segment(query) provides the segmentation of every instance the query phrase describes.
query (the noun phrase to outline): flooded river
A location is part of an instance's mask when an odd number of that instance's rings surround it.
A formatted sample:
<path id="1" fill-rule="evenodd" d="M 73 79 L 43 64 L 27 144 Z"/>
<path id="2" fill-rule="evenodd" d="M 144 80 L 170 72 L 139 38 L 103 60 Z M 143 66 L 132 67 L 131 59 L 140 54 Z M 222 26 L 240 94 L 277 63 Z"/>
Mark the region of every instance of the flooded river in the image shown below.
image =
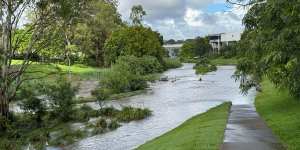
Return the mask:
<path id="1" fill-rule="evenodd" d="M 231 78 L 235 70 L 235 66 L 224 66 L 218 67 L 218 71 L 210 73 L 201 77 L 203 81 L 199 81 L 200 76 L 196 75 L 192 64 L 185 64 L 182 68 L 170 70 L 164 73 L 164 75 L 172 79 L 167 82 L 158 82 L 151 85 L 149 92 L 122 100 L 110 102 L 108 105 L 113 105 L 118 107 L 130 105 L 136 107 L 145 107 L 150 109 L 154 112 L 152 116 L 144 120 L 131 122 L 126 124 L 114 131 L 108 133 L 87 138 L 80 141 L 68 147 L 68 149 L 77 150 L 131 150 L 146 142 L 167 132 L 176 127 L 191 117 L 204 112 L 211 108 L 216 106 L 226 101 L 231 101 L 235 104 L 249 104 L 254 102 L 255 91 L 250 91 L 247 96 L 240 94 L 239 85 L 235 80 Z M 90 103 L 93 107 L 98 105 Z"/>

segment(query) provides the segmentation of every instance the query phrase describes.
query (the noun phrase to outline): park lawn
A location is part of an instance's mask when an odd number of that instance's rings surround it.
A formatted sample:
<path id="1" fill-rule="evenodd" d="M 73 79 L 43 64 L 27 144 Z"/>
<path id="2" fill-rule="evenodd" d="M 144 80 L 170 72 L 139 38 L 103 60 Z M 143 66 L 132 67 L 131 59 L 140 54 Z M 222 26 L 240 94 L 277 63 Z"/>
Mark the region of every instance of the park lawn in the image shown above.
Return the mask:
<path id="1" fill-rule="evenodd" d="M 281 89 L 279 90 L 274 87 L 273 84 L 268 81 L 264 81 L 262 84 L 263 91 L 257 95 L 255 104 L 258 112 L 264 119 L 267 123 L 269 127 L 273 130 L 274 134 L 278 136 L 283 144 L 287 147 L 288 150 L 300 150 L 300 118 L 299 120 L 300 112 L 300 99 L 297 99 L 289 95 L 288 91 Z"/>
<path id="2" fill-rule="evenodd" d="M 183 124 L 167 133 L 137 148 L 137 150 L 200 150 L 218 150 L 220 146 L 223 142 L 224 132 L 228 118 L 231 105 L 231 103 L 225 103 L 212 109 L 205 113 L 196 116 L 183 123 Z"/>
<path id="3" fill-rule="evenodd" d="M 210 59 L 210 62 L 215 65 L 236 65 L 238 62 L 239 61 L 235 58 L 229 58 L 217 57 L 219 58 Z"/>
<path id="4" fill-rule="evenodd" d="M 43 77 L 51 79 L 51 75 L 55 75 L 60 73 L 67 76 L 69 67 L 65 65 L 57 64 L 37 64 L 33 63 L 35 64 L 31 64 L 27 70 L 25 75 L 32 77 Z M 97 68 L 88 66 L 81 64 L 75 64 L 70 67 L 71 72 L 73 81 L 74 80 L 87 80 L 89 79 L 98 80 L 100 76 L 106 69 L 101 68 Z M 50 74 L 49 77 L 46 75 Z"/>

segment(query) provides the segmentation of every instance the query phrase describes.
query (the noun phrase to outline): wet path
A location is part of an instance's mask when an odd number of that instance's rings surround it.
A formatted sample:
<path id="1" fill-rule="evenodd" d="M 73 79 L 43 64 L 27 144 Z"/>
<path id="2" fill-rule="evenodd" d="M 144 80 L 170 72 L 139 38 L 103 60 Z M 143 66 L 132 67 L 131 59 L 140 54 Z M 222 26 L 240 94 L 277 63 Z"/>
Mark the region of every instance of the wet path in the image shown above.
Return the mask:
<path id="1" fill-rule="evenodd" d="M 230 114 L 225 135 L 224 143 L 221 148 L 221 150 L 283 150 L 283 148 L 276 137 L 273 135 L 271 130 L 267 126 L 264 121 L 260 118 L 255 109 L 253 105 L 233 105 L 231 109 L 231 114 Z"/>

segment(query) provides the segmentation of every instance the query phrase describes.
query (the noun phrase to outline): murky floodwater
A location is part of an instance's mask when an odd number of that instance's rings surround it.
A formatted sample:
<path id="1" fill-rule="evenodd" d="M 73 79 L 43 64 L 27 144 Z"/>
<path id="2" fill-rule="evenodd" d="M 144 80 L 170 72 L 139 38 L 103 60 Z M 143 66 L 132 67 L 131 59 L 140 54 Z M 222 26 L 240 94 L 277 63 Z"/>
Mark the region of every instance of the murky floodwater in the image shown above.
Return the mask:
<path id="1" fill-rule="evenodd" d="M 240 94 L 239 85 L 230 77 L 234 74 L 235 67 L 231 66 L 223 66 L 218 68 L 218 71 L 203 76 L 201 83 L 199 80 L 199 76 L 195 75 L 192 64 L 185 64 L 182 68 L 171 70 L 163 74 L 170 78 L 177 79 L 175 82 L 159 82 L 151 85 L 151 89 L 148 93 L 132 97 L 119 101 L 113 101 L 107 105 L 122 106 L 130 105 L 136 107 L 145 107 L 150 108 L 153 112 L 153 116 L 140 121 L 136 121 L 126 124 L 114 131 L 104 134 L 84 139 L 68 147 L 68 149 L 79 150 L 128 150 L 133 149 L 149 140 L 159 136 L 176 127 L 193 116 L 206 111 L 209 109 L 218 105 L 225 101 L 231 101 L 235 104 L 246 104 L 253 103 L 255 91 L 250 91 L 248 95 L 244 96 Z M 96 106 L 98 105 L 92 103 L 89 105 Z"/>

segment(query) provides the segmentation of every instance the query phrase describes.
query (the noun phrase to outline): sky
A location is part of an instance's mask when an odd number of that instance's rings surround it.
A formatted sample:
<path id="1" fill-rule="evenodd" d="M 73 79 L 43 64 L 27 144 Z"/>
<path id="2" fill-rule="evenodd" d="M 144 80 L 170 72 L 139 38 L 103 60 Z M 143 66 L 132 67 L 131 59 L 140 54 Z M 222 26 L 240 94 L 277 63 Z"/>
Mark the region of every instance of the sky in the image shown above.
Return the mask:
<path id="1" fill-rule="evenodd" d="M 154 30 L 159 31 L 163 35 L 165 40 L 172 39 L 177 39 L 175 40 L 194 38 L 198 36 L 205 36 L 209 34 L 228 32 L 240 32 L 243 30 L 242 19 L 247 10 L 240 7 L 234 7 L 230 5 L 225 2 L 227 0 L 119 0 L 119 4 L 118 9 L 122 16 L 123 20 L 130 22 L 129 18 L 132 6 L 137 5 L 142 5 L 147 14 L 144 19 L 144 24 L 150 27 Z"/>

